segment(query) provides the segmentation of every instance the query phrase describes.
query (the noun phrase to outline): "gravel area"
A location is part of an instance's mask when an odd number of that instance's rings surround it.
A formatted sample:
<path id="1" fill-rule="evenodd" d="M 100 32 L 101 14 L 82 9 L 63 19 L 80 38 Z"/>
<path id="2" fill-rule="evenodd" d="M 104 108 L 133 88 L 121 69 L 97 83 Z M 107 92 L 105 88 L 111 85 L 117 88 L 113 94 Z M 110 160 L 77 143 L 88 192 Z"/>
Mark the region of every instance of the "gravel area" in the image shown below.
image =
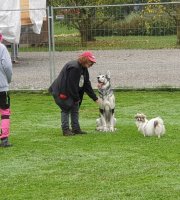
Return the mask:
<path id="1" fill-rule="evenodd" d="M 148 88 L 165 87 L 180 88 L 180 50 L 176 49 L 170 49 L 162 50 L 113 50 L 93 51 L 93 52 L 97 59 L 97 63 L 93 67 L 89 69 L 90 75 L 91 80 L 93 88 L 96 88 L 96 76 L 100 73 L 104 74 L 109 69 L 111 73 L 111 82 L 113 88 Z M 24 52 L 19 53 L 19 62 L 13 65 L 13 80 L 10 86 L 10 90 L 34 90 L 47 89 L 50 84 L 50 77 L 56 77 L 64 64 L 70 60 L 75 59 L 83 51 L 75 51 L 71 52 L 55 52 L 54 57 L 54 70 L 52 63 L 50 66 L 50 61 L 49 52 L 34 52 L 30 53 Z"/>

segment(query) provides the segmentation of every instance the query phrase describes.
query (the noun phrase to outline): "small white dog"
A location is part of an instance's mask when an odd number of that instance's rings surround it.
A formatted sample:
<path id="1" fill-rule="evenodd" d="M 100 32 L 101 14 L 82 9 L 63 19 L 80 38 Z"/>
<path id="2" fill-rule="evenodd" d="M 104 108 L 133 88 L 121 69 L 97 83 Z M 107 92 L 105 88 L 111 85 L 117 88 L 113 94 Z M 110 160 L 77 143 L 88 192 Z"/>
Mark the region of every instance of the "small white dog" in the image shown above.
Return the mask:
<path id="1" fill-rule="evenodd" d="M 140 131 L 145 136 L 150 136 L 154 135 L 158 136 L 159 139 L 164 133 L 165 135 L 165 128 L 163 120 L 159 117 L 153 118 L 151 120 L 147 120 L 146 116 L 142 113 L 137 113 L 135 116 L 136 121 L 136 125 L 138 129 L 138 131 Z"/>

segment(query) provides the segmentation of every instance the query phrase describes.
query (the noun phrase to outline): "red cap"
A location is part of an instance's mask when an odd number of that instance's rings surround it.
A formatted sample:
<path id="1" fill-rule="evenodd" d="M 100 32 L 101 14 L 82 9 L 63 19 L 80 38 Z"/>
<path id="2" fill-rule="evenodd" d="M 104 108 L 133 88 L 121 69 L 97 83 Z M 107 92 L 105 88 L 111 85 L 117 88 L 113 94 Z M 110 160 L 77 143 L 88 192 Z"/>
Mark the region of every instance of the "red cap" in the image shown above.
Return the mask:
<path id="1" fill-rule="evenodd" d="M 0 32 L 0 42 L 2 42 L 3 38 L 2 34 Z"/>
<path id="2" fill-rule="evenodd" d="M 87 51 L 85 52 L 80 55 L 81 57 L 85 57 L 89 60 L 94 63 L 96 63 L 96 59 L 94 55 L 91 53 L 93 52 Z"/>

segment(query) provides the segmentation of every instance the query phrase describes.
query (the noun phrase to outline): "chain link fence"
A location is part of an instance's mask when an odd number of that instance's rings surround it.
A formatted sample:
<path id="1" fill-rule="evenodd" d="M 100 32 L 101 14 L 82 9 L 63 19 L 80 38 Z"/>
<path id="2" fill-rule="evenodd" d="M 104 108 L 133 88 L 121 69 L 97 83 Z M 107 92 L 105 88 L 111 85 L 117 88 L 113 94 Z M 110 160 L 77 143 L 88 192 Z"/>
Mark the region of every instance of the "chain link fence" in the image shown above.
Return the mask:
<path id="1" fill-rule="evenodd" d="M 11 85 L 12 90 L 20 89 L 21 90 L 32 90 L 47 89 L 67 61 L 77 58 L 79 54 L 85 50 L 91 50 L 95 55 L 97 59 L 97 63 L 89 70 L 93 88 L 96 88 L 96 76 L 100 73 L 105 73 L 109 69 L 111 73 L 112 86 L 115 88 L 152 88 L 161 87 L 180 88 L 180 61 L 179 57 L 180 53 L 179 49 L 180 45 L 180 2 L 170 2 L 172 3 L 132 4 L 93 6 L 65 7 L 51 7 L 47 9 L 47 18 L 44 22 L 43 28 L 40 35 L 34 34 L 32 31 L 31 25 L 22 27 L 21 41 L 18 45 L 18 50 L 17 55 L 13 53 L 16 59 L 13 65 L 13 81 Z"/>

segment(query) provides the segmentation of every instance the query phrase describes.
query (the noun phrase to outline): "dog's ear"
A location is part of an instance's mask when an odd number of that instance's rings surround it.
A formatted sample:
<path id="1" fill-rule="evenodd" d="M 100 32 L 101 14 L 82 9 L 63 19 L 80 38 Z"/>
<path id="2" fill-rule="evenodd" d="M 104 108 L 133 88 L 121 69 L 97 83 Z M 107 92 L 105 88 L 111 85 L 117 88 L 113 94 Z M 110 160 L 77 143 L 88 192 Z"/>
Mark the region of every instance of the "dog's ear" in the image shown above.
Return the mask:
<path id="1" fill-rule="evenodd" d="M 97 77 L 97 78 L 101 75 L 100 71 Z"/>
<path id="2" fill-rule="evenodd" d="M 142 113 L 143 114 L 141 114 L 143 118 L 146 118 L 146 115 Z"/>
<path id="3" fill-rule="evenodd" d="M 142 112 L 141 114 L 141 121 L 144 122 L 145 122 L 146 118 L 146 114 L 145 116 Z"/>
<path id="4" fill-rule="evenodd" d="M 109 80 L 111 75 L 109 69 L 106 74 L 107 76 L 108 79 L 109 77 Z"/>
<path id="5" fill-rule="evenodd" d="M 136 120 L 139 116 L 139 113 L 137 113 L 134 117 Z"/>
<path id="6" fill-rule="evenodd" d="M 139 116 L 139 113 L 137 113 L 136 112 L 135 117 Z"/>

